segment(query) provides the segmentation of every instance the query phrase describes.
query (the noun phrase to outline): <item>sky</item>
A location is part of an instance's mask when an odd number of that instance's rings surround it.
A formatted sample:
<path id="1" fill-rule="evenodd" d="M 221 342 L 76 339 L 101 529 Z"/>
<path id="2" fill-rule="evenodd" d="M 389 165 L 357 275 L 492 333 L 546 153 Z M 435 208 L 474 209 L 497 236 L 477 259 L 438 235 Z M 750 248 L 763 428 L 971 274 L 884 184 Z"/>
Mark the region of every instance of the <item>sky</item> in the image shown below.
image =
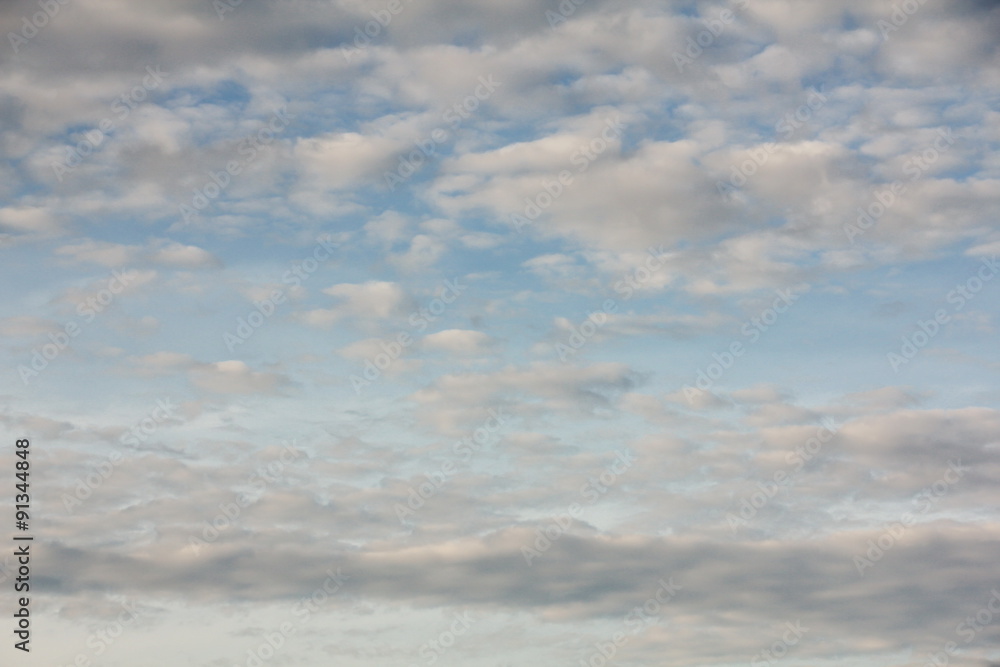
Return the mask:
<path id="1" fill-rule="evenodd" d="M 0 473 L 8 526 L 1 558 L 3 664 L 48 667 L 590 666 L 977 667 L 1000 666 L 1000 355 L 997 351 L 1000 236 L 1000 2 L 981 0 L 507 0 L 14 0 L 0 4 L 0 359 Z M 30 441 L 30 593 L 16 593 L 15 476 L 19 439 Z M 30 653 L 14 647 L 21 595 L 29 595 Z"/>

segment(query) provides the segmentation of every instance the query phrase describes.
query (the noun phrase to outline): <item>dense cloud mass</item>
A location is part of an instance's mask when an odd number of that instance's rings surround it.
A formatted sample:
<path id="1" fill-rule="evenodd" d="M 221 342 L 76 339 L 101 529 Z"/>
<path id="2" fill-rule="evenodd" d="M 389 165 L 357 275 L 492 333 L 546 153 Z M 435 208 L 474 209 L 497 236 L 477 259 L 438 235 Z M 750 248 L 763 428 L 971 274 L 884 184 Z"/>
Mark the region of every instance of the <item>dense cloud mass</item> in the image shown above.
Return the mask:
<path id="1" fill-rule="evenodd" d="M 2 475 L 14 481 L 16 439 L 31 439 L 31 653 L 13 648 L 13 593 L 6 597 L 2 664 L 155 667 L 509 665 L 995 667 L 1000 664 L 1000 356 L 996 355 L 1000 189 L 1000 2 L 977 0 L 676 1 L 530 0 L 14 0 L 0 4 L 0 265 L 8 296 L 0 312 Z M 12 591 L 19 564 L 5 548 L 0 579 Z M 13 514 L 15 484 L 5 482 L 4 504 Z"/>

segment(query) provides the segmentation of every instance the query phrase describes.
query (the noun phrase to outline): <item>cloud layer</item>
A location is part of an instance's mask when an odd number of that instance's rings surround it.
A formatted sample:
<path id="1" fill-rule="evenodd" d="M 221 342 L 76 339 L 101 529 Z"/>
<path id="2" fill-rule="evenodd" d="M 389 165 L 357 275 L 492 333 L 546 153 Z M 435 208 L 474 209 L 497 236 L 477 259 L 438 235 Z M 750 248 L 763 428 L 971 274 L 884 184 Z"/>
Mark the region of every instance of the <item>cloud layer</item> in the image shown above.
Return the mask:
<path id="1" fill-rule="evenodd" d="M 832 665 L 997 665 L 1000 621 L 998 551 L 997 275 L 999 7 L 996 2 L 734 0 L 730 2 L 272 0 L 266 3 L 90 0 L 42 3 L 19 0 L 1 6 L 0 253 L 8 294 L 0 319 L 7 382 L 0 404 L 0 431 L 32 442 L 36 646 L 3 660 L 42 665 L 359 665 Z M 7 556 L 0 577 L 10 582 L 16 564 Z"/>

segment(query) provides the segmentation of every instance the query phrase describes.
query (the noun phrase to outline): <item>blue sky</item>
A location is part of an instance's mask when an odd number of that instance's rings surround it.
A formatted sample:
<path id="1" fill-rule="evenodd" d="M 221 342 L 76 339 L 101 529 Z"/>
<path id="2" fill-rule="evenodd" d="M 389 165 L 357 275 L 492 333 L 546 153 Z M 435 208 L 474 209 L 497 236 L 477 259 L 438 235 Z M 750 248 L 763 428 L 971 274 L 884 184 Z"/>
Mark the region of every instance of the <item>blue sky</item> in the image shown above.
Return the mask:
<path id="1" fill-rule="evenodd" d="M 1000 57 L 996 45 L 1000 5 L 982 0 L 669 2 L 392 0 L 247 2 L 76 0 L 48 5 L 18 0 L 0 8 L 0 256 L 7 297 L 0 306 L 0 354 L 8 374 L 0 405 L 3 442 L 31 438 L 36 546 L 31 655 L 3 646 L 4 664 L 129 666 L 512 665 L 838 665 L 919 667 L 938 657 L 961 667 L 1000 665 L 1000 571 L 996 565 L 1000 357 L 997 353 Z M 13 561 L 0 559 L 0 578 L 11 584 Z M 13 472 L 13 445 L 0 468 Z"/>

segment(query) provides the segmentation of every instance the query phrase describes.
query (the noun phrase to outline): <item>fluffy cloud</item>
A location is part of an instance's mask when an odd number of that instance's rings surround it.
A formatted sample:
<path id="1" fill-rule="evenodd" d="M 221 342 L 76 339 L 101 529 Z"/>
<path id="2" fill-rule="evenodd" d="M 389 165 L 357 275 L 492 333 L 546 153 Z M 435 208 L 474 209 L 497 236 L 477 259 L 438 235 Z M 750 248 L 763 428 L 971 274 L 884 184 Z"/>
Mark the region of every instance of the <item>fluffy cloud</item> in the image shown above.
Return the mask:
<path id="1" fill-rule="evenodd" d="M 297 624 L 273 660 L 305 665 L 441 664 L 592 664 L 617 631 L 630 633 L 609 663 L 719 665 L 763 661 L 791 625 L 808 628 L 783 659 L 790 664 L 874 663 L 916 667 L 954 641 L 948 664 L 975 667 L 995 662 L 996 621 L 962 626 L 986 606 L 996 582 L 997 395 L 998 114 L 1000 9 L 995 1 L 664 2 L 312 1 L 237 2 L 80 0 L 46 5 L 20 0 L 0 5 L 7 56 L 0 65 L 0 264 L 8 297 L 0 308 L 0 350 L 13 374 L 0 405 L 0 422 L 11 439 L 28 437 L 47 482 L 33 487 L 33 518 L 46 525 L 33 566 L 50 580 L 31 616 L 66 640 L 32 646 L 41 664 L 99 661 L 87 641 L 129 600 L 145 617 L 107 649 L 107 661 L 141 665 L 153 653 L 177 662 L 181 635 L 212 665 L 244 664 L 281 618 Z M 349 579 L 303 620 L 296 613 L 338 566 Z M 646 622 L 627 623 L 671 576 L 680 587 Z M 476 620 L 445 652 L 431 650 L 458 613 Z M 17 565 L 0 557 L 0 576 Z"/>

